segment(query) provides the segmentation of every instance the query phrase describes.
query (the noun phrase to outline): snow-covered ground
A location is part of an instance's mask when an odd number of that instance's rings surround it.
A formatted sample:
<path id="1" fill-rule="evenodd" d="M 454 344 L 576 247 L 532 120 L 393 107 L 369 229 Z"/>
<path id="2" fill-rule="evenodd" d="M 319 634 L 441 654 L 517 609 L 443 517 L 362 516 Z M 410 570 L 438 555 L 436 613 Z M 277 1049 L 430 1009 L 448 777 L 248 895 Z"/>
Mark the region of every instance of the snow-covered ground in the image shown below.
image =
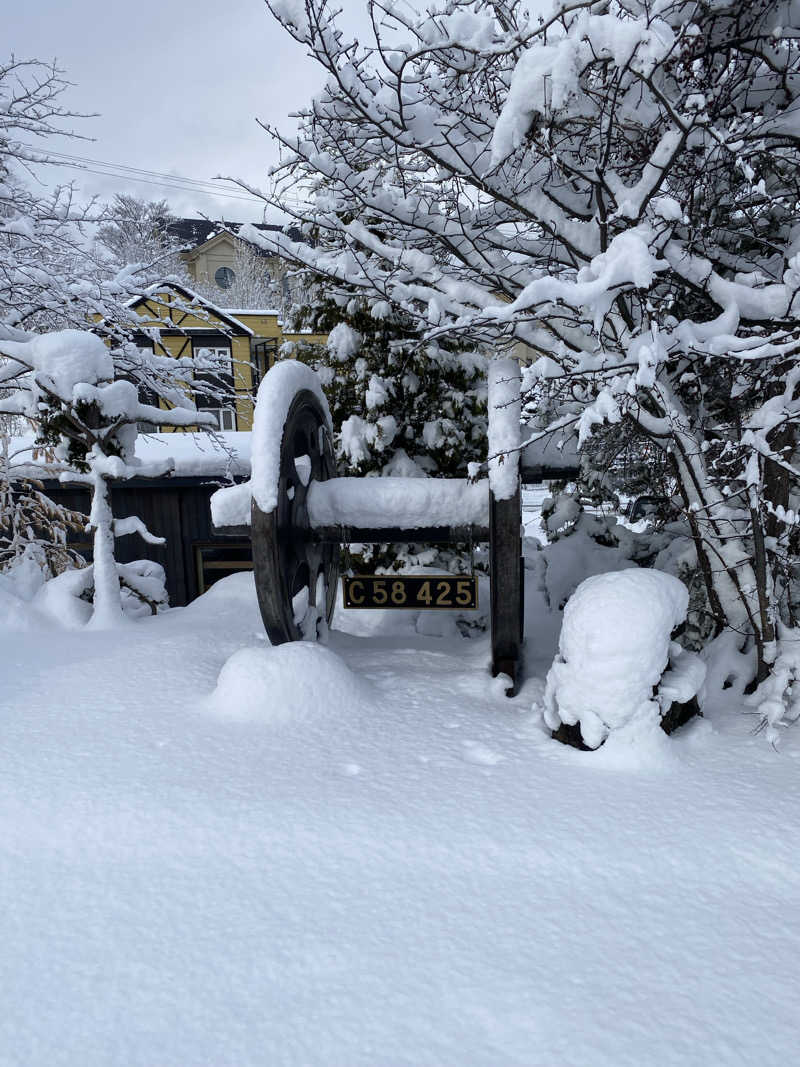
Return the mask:
<path id="1" fill-rule="evenodd" d="M 266 646 L 249 573 L 226 579 L 193 605 L 107 633 L 56 629 L 4 633 L 0 698 L 3 760 L 0 778 L 0 1064 L 30 1067 L 121 1065 L 128 1067 L 402 1067 L 562 1067 L 596 1065 L 785 1065 L 797 1062 L 800 1033 L 799 733 L 788 731 L 778 753 L 751 733 L 755 720 L 732 711 L 695 722 L 672 739 L 664 755 L 625 763 L 551 742 L 532 708 L 558 637 L 558 615 L 547 612 L 531 573 L 528 603 L 528 675 L 520 695 L 510 701 L 487 675 L 488 639 L 420 635 L 412 613 L 339 613 L 329 645 Z"/>

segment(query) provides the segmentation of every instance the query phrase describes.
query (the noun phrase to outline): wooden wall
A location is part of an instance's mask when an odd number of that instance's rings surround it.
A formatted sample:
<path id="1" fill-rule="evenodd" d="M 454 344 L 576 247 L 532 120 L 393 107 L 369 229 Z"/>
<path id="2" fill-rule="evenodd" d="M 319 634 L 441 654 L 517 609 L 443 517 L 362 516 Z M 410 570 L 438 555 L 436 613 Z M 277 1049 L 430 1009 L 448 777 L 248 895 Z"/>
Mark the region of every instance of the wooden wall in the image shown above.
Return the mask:
<path id="1" fill-rule="evenodd" d="M 118 561 L 123 563 L 141 559 L 150 559 L 162 564 L 166 573 L 167 588 L 172 606 L 186 605 L 201 593 L 197 562 L 197 549 L 206 546 L 228 547 L 238 560 L 232 569 L 246 569 L 241 560 L 250 558 L 249 552 L 243 552 L 242 540 L 220 537 L 212 527 L 209 499 L 219 484 L 203 478 L 173 478 L 154 481 L 137 479 L 112 485 L 112 507 L 115 518 L 139 516 L 153 534 L 167 538 L 165 545 L 151 545 L 135 534 L 123 536 L 116 541 L 116 554 Z M 45 485 L 47 494 L 55 501 L 87 514 L 89 509 L 89 493 L 85 487 L 67 486 L 49 480 Z M 91 560 L 89 535 L 78 534 L 75 540 L 82 555 Z M 219 571 L 216 577 L 221 577 L 225 571 Z"/>

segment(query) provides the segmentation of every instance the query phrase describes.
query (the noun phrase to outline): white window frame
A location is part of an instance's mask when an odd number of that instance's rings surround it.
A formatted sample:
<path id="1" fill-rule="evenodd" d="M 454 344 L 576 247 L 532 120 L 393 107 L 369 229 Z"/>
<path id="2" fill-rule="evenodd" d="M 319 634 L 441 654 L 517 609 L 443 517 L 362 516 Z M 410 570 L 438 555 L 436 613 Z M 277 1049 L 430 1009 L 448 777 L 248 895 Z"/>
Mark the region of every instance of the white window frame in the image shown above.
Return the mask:
<path id="1" fill-rule="evenodd" d="M 232 353 L 231 345 L 212 345 L 194 347 L 193 356 L 195 360 L 206 354 L 213 354 L 210 359 L 208 368 L 212 373 L 217 369 L 222 373 L 229 375 L 232 381 L 234 380 Z M 235 406 L 217 407 L 198 407 L 198 411 L 214 415 L 217 421 L 217 429 L 221 431 L 235 431 L 237 427 L 237 418 Z M 202 373 L 205 368 L 196 366 L 194 371 Z"/>

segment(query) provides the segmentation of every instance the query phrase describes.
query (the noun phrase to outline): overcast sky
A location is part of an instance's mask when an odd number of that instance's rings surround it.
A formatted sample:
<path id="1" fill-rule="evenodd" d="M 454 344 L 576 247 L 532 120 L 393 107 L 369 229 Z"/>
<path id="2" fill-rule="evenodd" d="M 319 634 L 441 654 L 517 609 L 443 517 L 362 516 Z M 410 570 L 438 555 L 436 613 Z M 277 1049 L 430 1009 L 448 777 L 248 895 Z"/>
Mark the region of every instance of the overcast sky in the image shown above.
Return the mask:
<path id="1" fill-rule="evenodd" d="M 263 188 L 268 165 L 278 157 L 269 137 L 256 123 L 256 118 L 291 130 L 295 124 L 287 115 L 307 102 L 323 81 L 322 71 L 276 23 L 261 0 L 162 0 L 158 5 L 123 3 L 113 0 L 32 0 L 13 5 L 13 13 L 5 18 L 8 50 L 20 58 L 57 59 L 74 85 L 63 102 L 78 111 L 100 113 L 75 125 L 94 142 L 59 142 L 59 149 L 73 155 L 152 171 L 206 180 L 218 174 L 233 174 Z M 261 217 L 261 207 L 255 203 L 179 191 L 137 181 L 71 170 L 59 170 L 59 180 L 75 179 L 84 193 L 110 198 L 114 192 L 130 192 L 149 199 L 167 198 L 175 214 L 256 220 Z M 363 0 L 341 0 L 348 29 L 363 24 Z"/>

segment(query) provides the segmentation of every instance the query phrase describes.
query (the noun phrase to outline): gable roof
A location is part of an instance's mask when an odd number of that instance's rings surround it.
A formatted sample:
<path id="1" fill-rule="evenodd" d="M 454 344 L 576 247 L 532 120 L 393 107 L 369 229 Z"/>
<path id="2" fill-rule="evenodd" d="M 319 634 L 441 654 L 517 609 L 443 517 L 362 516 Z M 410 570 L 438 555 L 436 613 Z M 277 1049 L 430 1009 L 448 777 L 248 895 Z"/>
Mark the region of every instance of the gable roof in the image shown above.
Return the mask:
<path id="1" fill-rule="evenodd" d="M 197 247 L 224 231 L 236 236 L 239 230 L 246 223 L 238 222 L 215 221 L 206 219 L 179 218 L 171 221 L 167 224 L 167 233 L 177 238 L 186 250 Z M 279 225 L 260 223 L 253 223 L 256 229 L 264 231 L 279 231 L 283 228 Z"/>
<path id="2" fill-rule="evenodd" d="M 248 224 L 243 222 L 216 222 L 205 219 L 182 218 L 173 220 L 167 224 L 167 233 L 177 238 L 182 243 L 180 251 L 184 254 L 197 252 L 202 247 L 224 235 L 237 238 L 240 229 L 245 225 L 251 225 L 263 232 L 285 232 L 294 242 L 303 242 L 303 237 L 298 226 L 284 226 L 275 224 L 259 223 Z M 247 242 L 252 249 L 262 255 L 269 256 L 271 253 Z"/>
<path id="3" fill-rule="evenodd" d="M 146 302 L 156 293 L 166 290 L 171 290 L 180 294 L 188 304 L 195 304 L 200 305 L 208 312 L 231 327 L 234 333 L 239 334 L 253 335 L 253 330 L 227 312 L 192 290 L 172 280 L 166 279 L 149 286 L 136 296 L 126 302 L 126 306 L 133 309 Z M 169 321 L 165 319 L 165 324 Z"/>

